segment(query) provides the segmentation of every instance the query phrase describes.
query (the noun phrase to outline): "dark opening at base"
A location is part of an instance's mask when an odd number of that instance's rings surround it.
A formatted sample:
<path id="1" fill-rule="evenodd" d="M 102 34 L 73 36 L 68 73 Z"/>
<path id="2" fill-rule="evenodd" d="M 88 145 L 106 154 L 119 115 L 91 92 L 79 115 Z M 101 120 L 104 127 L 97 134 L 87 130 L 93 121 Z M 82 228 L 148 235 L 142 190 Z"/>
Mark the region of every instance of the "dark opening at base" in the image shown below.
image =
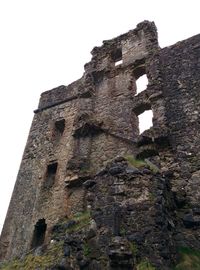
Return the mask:
<path id="1" fill-rule="evenodd" d="M 31 249 L 41 246 L 44 242 L 46 229 L 47 228 L 47 224 L 45 223 L 45 219 L 39 219 L 35 225 L 34 232 L 33 231 L 33 236 L 31 245 Z"/>

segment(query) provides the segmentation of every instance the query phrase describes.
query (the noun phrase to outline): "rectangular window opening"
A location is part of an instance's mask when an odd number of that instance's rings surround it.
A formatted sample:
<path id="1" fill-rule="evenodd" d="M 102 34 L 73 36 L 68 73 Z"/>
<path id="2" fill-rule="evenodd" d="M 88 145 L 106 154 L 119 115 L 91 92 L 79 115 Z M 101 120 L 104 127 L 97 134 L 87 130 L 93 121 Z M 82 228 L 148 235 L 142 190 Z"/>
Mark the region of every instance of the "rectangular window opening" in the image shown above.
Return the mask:
<path id="1" fill-rule="evenodd" d="M 147 87 L 148 83 L 148 79 L 146 74 L 145 59 L 142 59 L 135 68 L 133 72 L 133 74 L 135 78 L 135 85 L 136 91 L 135 95 L 136 95 L 144 91 Z"/>
<path id="2" fill-rule="evenodd" d="M 44 187 L 47 188 L 49 188 L 53 186 L 55 182 L 55 180 L 57 169 L 58 163 L 56 162 L 54 163 L 52 163 L 47 166 L 46 175 L 44 183 Z"/>
<path id="3" fill-rule="evenodd" d="M 55 129 L 56 133 L 60 134 L 61 136 L 63 134 L 65 127 L 65 119 L 61 119 L 63 120 L 56 121 L 55 124 Z"/>
<path id="4" fill-rule="evenodd" d="M 139 123 L 139 134 L 143 133 L 146 130 L 150 129 L 153 125 L 153 113 L 151 109 L 149 110 L 147 110 L 142 113 L 138 115 Z"/>
<path id="5" fill-rule="evenodd" d="M 141 76 L 136 80 L 136 94 L 138 94 L 142 92 L 146 89 L 148 84 L 148 80 L 146 74 L 145 74 Z"/>
<path id="6" fill-rule="evenodd" d="M 115 50 L 111 53 L 111 57 L 115 64 L 115 66 L 121 65 L 123 63 L 122 54 L 122 50 L 123 49 L 119 48 Z"/>

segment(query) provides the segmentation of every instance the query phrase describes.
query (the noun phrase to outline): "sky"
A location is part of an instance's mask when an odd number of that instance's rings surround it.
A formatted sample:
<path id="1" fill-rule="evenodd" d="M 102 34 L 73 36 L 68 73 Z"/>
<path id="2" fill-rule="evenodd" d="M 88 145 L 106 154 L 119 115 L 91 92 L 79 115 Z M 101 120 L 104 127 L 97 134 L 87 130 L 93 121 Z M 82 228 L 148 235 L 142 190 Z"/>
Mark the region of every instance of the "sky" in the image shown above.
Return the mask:
<path id="1" fill-rule="evenodd" d="M 0 136 L 0 148 L 1 152 L 0 159 L 1 172 L 0 183 L 0 231 L 3 224 L 25 145 L 33 116 L 33 110 L 37 108 L 41 92 L 51 89 L 60 85 L 67 85 L 82 76 L 84 64 L 90 61 L 91 57 L 90 52 L 94 46 L 100 46 L 103 40 L 110 39 L 135 28 L 138 23 L 144 20 L 154 21 L 158 29 L 160 47 L 164 47 L 194 35 L 200 33 L 200 0 L 194 0 L 122 0 L 47 0 L 0 0 L 0 95 L 1 99 L 0 114 L 1 131 Z"/>

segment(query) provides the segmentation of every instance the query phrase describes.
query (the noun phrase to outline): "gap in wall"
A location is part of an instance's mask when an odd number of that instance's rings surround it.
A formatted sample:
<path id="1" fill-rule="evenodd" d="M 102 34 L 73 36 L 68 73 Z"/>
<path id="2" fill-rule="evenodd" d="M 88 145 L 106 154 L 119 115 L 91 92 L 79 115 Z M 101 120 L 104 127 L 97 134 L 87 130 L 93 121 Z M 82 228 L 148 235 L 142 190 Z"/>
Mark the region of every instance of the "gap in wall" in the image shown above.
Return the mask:
<path id="1" fill-rule="evenodd" d="M 47 225 L 45 221 L 45 219 L 39 219 L 35 225 L 33 235 L 31 246 L 31 249 L 36 248 L 40 246 L 44 243 L 45 236 Z"/>
<path id="2" fill-rule="evenodd" d="M 152 127 L 153 126 L 153 122 L 152 120 L 153 118 L 153 114 L 152 110 L 147 110 L 142 113 L 143 114 L 138 115 L 139 123 L 139 134 L 143 133 L 146 130 Z"/>
<path id="3" fill-rule="evenodd" d="M 119 60 L 115 62 L 115 66 L 121 65 L 123 62 L 122 58 L 121 60 Z"/>
<path id="4" fill-rule="evenodd" d="M 136 81 L 136 95 L 142 92 L 143 91 L 147 88 L 148 82 L 147 76 L 148 75 L 144 74 L 143 75 L 139 77 Z"/>

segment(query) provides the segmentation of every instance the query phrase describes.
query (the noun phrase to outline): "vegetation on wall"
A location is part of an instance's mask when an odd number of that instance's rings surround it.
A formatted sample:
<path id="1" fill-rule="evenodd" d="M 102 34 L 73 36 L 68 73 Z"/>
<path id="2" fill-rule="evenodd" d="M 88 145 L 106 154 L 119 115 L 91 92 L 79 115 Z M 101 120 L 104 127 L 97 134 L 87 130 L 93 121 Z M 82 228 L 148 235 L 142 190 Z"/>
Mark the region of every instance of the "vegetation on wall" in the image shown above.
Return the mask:
<path id="1" fill-rule="evenodd" d="M 156 268 L 152 266 L 150 262 L 146 260 L 141 261 L 137 266 L 136 269 L 139 270 L 156 270 Z"/>
<path id="2" fill-rule="evenodd" d="M 127 161 L 130 167 L 131 166 L 138 168 L 144 167 L 146 166 L 146 162 L 143 160 L 136 159 L 135 157 L 131 155 L 127 155 L 126 157 L 125 155 L 125 158 Z"/>
<path id="3" fill-rule="evenodd" d="M 30 254 L 26 255 L 23 259 L 15 259 L 0 266 L 0 270 L 33 270 L 37 269 L 44 270 L 53 265 L 55 265 L 59 262 L 62 257 L 63 253 L 63 240 L 59 242 L 51 243 L 48 248 L 43 254 L 44 255 L 38 255 Z"/>
<path id="4" fill-rule="evenodd" d="M 179 251 L 180 258 L 179 262 L 174 269 L 175 270 L 199 270 L 200 268 L 200 252 L 199 250 L 195 250 L 187 247 L 181 247 L 183 248 L 179 248 L 178 253 Z"/>
<path id="5" fill-rule="evenodd" d="M 56 239 L 48 245 L 47 249 L 39 255 L 35 255 L 34 253 L 30 253 L 26 255 L 23 259 L 15 259 L 9 262 L 0 265 L 0 270 L 33 270 L 38 269 L 43 270 L 48 269 L 53 266 L 59 263 L 63 257 L 64 240 L 63 239 L 66 234 L 74 233 L 78 232 L 83 229 L 90 223 L 91 219 L 90 212 L 86 211 L 77 213 L 69 219 L 70 218 L 64 218 L 57 223 L 52 231 L 52 239 Z M 90 254 L 90 248 L 85 241 L 83 248 L 83 252 L 86 257 Z"/>
<path id="6" fill-rule="evenodd" d="M 133 156 L 131 155 L 127 155 L 129 156 L 125 156 L 125 158 L 127 161 L 129 165 L 130 166 L 140 169 L 140 168 L 145 167 L 152 171 L 154 173 L 155 173 L 159 172 L 159 168 L 157 166 L 147 159 L 137 159 Z"/>

